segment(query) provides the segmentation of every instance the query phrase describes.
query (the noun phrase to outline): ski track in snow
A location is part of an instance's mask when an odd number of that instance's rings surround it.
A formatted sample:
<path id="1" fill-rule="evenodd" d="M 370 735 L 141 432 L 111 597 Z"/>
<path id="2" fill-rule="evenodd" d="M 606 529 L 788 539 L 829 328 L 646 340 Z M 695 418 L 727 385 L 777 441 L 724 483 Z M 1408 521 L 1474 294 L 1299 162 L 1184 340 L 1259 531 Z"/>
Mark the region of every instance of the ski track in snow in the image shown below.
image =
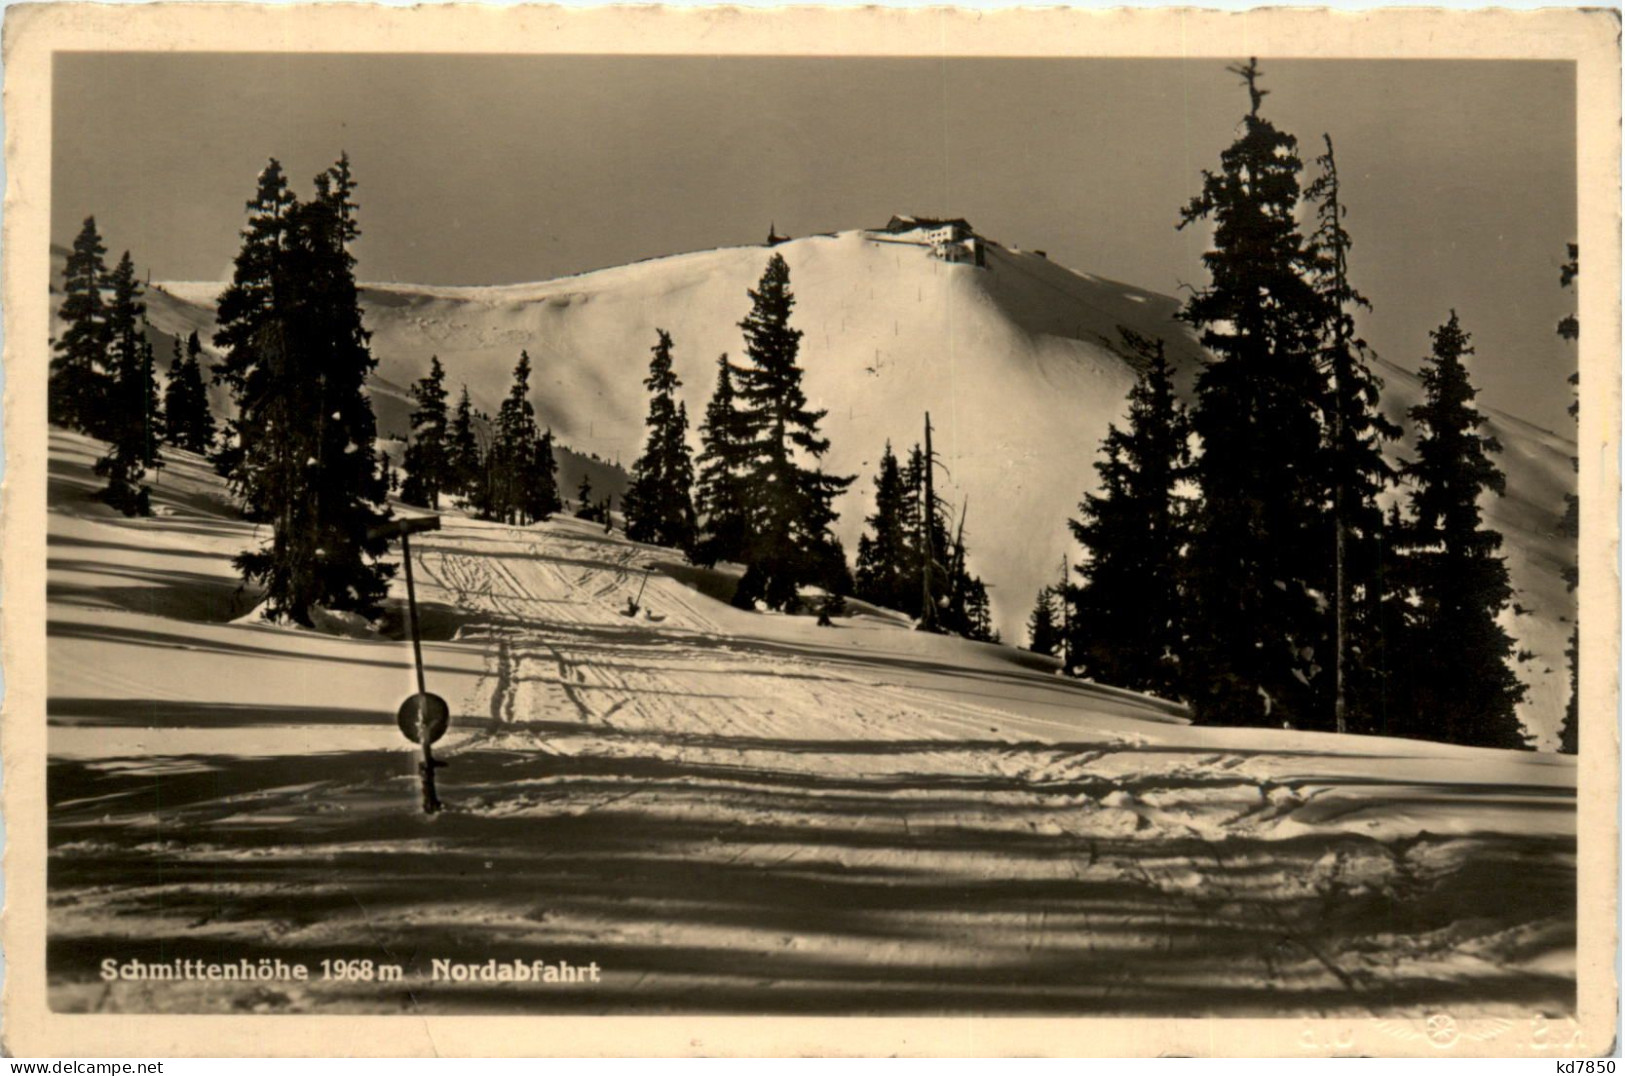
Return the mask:
<path id="1" fill-rule="evenodd" d="M 1351 1014 L 1413 1019 L 1438 1010 L 1495 1017 L 1574 1010 L 1574 841 L 1572 773 L 1529 755 L 1461 751 L 1376 739 L 1220 733 L 1174 725 L 1134 702 L 985 657 L 977 668 L 923 660 L 954 643 L 896 631 L 803 631 L 806 622 L 732 611 L 655 568 L 667 555 L 568 523 L 516 529 L 446 517 L 445 529 L 416 543 L 420 600 L 456 613 L 455 637 L 427 645 L 432 668 L 475 660 L 452 698 L 460 728 L 441 745 L 446 813 L 429 821 L 414 812 L 416 779 L 407 749 L 118 753 L 113 743 L 52 759 L 49 959 L 53 1005 L 66 1010 L 596 1012 Z M 330 982 L 242 986 L 97 982 L 103 956 L 160 956 L 368 959 L 412 968 L 406 985 Z M 598 961 L 605 980 L 592 988 L 423 982 L 434 958 Z M 1077 716 L 1058 724 L 1033 699 L 1068 699 Z M 620 614 L 638 588 L 660 621 Z M 256 641 L 283 635 L 233 627 Z M 288 730 L 321 744 L 317 727 Z"/>

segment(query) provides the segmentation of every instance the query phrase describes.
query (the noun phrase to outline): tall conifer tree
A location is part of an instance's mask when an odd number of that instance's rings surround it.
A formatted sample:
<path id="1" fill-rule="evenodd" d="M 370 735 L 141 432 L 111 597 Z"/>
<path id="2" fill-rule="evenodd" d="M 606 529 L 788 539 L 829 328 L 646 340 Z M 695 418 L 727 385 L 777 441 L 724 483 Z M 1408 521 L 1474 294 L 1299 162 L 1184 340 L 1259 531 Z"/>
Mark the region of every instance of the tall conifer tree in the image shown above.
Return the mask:
<path id="1" fill-rule="evenodd" d="M 1296 220 L 1300 194 L 1297 143 L 1261 114 L 1260 71 L 1255 61 L 1232 70 L 1243 77 L 1251 102 L 1240 137 L 1222 154 L 1219 172 L 1204 172 L 1202 191 L 1183 209 L 1181 227 L 1210 220 L 1213 246 L 1203 257 L 1211 282 L 1188 301 L 1182 316 L 1196 327 L 1213 360 L 1199 376 L 1193 424 L 1204 448 L 1195 466 L 1201 489 L 1192 554 L 1192 644 L 1186 681 L 1198 720 L 1212 724 L 1261 724 L 1330 727 L 1331 630 L 1320 604 L 1331 583 L 1322 417 L 1327 411 L 1328 381 L 1317 359 L 1323 305 L 1308 278 L 1313 268 Z"/>
<path id="2" fill-rule="evenodd" d="M 106 415 L 99 423 L 109 442 L 108 453 L 96 461 L 94 473 L 109 479 L 102 496 L 110 505 L 129 516 L 150 514 L 150 488 L 143 483 L 146 470 L 158 463 L 158 431 L 161 427 L 153 365 L 153 351 L 146 332 L 145 306 L 130 255 L 126 252 L 109 278 L 113 298 L 108 313 L 110 383 Z"/>
<path id="3" fill-rule="evenodd" d="M 474 414 L 466 383 L 462 388 L 449 436 L 448 465 L 451 481 L 450 491 L 466 499 L 472 494 L 479 481 L 483 466 L 480 447 L 474 424 Z"/>
<path id="4" fill-rule="evenodd" d="M 522 516 L 530 522 L 542 522 L 564 509 L 557 482 L 558 466 L 554 451 L 554 436 L 549 427 L 532 444 L 531 462 L 526 475 L 526 483 L 522 495 Z"/>
<path id="5" fill-rule="evenodd" d="M 596 515 L 596 506 L 592 498 L 592 490 L 589 473 L 583 470 L 577 492 L 577 507 L 575 513 L 576 518 L 593 519 Z"/>
<path id="6" fill-rule="evenodd" d="M 50 363 L 48 410 L 51 423 L 97 436 L 105 435 L 111 387 L 108 314 L 103 292 L 108 274 L 104 259 L 106 253 L 93 216 L 86 218 L 68 257 L 64 272 L 64 297 L 58 313 L 65 325 L 62 335 L 54 341 L 54 355 Z"/>
<path id="7" fill-rule="evenodd" d="M 1417 658 L 1405 710 L 1411 722 L 1399 731 L 1448 742 L 1507 748 L 1527 747 L 1515 709 L 1526 693 L 1511 665 L 1514 642 L 1496 618 L 1510 605 L 1512 590 L 1504 559 L 1496 554 L 1502 543 L 1500 534 L 1483 526 L 1479 499 L 1484 493 L 1505 494 L 1505 477 L 1490 457 L 1501 448 L 1496 439 L 1479 431 L 1485 420 L 1472 403 L 1476 395 L 1463 360 L 1474 352 L 1454 310 L 1446 323 L 1432 332 L 1433 351 L 1421 373 L 1425 399 L 1409 412 L 1417 428 L 1416 457 L 1402 468 L 1414 488 L 1405 540 L 1410 563 L 1411 621 L 1406 642 Z"/>
<path id="8" fill-rule="evenodd" d="M 848 578 L 843 551 L 830 529 L 838 517 L 832 502 L 856 477 L 831 475 L 801 462 L 805 457 L 815 462 L 828 451 L 829 441 L 819 436 L 818 426 L 827 412 L 809 408 L 803 389 L 798 359 L 801 331 L 788 325 L 794 303 L 787 264 L 780 254 L 773 254 L 757 288 L 749 292 L 753 308 L 739 327 L 744 331 L 748 363 L 736 371 L 742 428 L 747 435 L 744 479 L 751 528 L 746 545 L 746 569 L 735 596 L 735 604 L 748 608 L 759 600 L 774 609 L 792 609 L 798 602 L 798 587 L 807 583 L 838 590 Z"/>
<path id="9" fill-rule="evenodd" d="M 206 453 L 213 447 L 215 433 L 215 420 L 210 408 L 200 366 L 201 344 L 197 332 L 192 332 L 187 338 L 184 354 L 179 338 L 175 338 L 173 354 L 164 394 L 164 413 L 166 440 L 180 448 L 199 453 Z"/>
<path id="10" fill-rule="evenodd" d="M 696 461 L 699 469 L 695 505 L 703 520 L 700 537 L 691 557 L 696 564 L 710 566 L 722 561 L 743 562 L 750 526 L 744 473 L 751 440 L 735 401 L 734 369 L 725 353 L 718 358 L 717 381 L 700 428 L 702 450 Z M 627 505 L 623 494 L 623 516 Z"/>
<path id="11" fill-rule="evenodd" d="M 295 299 L 290 281 L 288 228 L 296 201 L 278 161 L 273 158 L 259 175 L 255 195 L 247 204 L 249 218 L 234 266 L 233 281 L 218 299 L 215 341 L 223 356 L 213 367 L 214 380 L 225 385 L 239 412 L 227 423 L 226 435 L 215 454 L 216 469 L 227 478 L 249 519 L 268 520 L 274 504 L 261 485 L 262 480 L 281 482 L 292 474 L 292 438 L 279 436 L 311 415 L 297 416 L 298 401 L 281 387 L 288 379 L 288 322 Z"/>
<path id="12" fill-rule="evenodd" d="M 529 400 L 530 359 L 527 351 L 522 351 L 513 373 L 513 383 L 498 412 L 492 445 L 487 457 L 490 487 L 490 502 L 486 507 L 486 515 L 509 524 L 523 524 L 533 521 L 526 513 L 528 491 L 535 482 L 538 434 L 533 407 Z"/>
<path id="13" fill-rule="evenodd" d="M 1124 329 L 1123 340 L 1139 359 L 1143 370 L 1130 393 L 1126 429 L 1110 427 L 1096 469 L 1101 480 L 1098 492 L 1086 494 L 1080 507 L 1081 518 L 1071 523 L 1073 535 L 1088 551 L 1088 559 L 1076 569 L 1082 581 L 1063 598 L 1071 603 L 1069 652 L 1072 664 L 1093 680 L 1178 698 L 1186 692 L 1184 666 L 1189 649 L 1185 608 L 1187 547 L 1191 539 L 1191 504 L 1183 488 L 1191 476 L 1191 421 L 1177 400 L 1163 342 L 1150 340 Z"/>
<path id="14" fill-rule="evenodd" d="M 546 520 L 563 508 L 557 484 L 557 468 L 552 431 L 539 432 L 529 397 L 530 363 L 528 352 L 523 351 L 514 370 L 514 383 L 499 410 L 489 448 L 483 456 L 482 478 L 469 502 L 482 517 L 520 526 Z"/>
<path id="15" fill-rule="evenodd" d="M 643 383 L 651 394 L 646 424 L 648 431 L 645 450 L 633 465 L 631 482 L 622 499 L 626 531 L 630 540 L 688 550 L 695 545 L 697 526 L 693 501 L 694 467 L 687 441 L 687 411 L 674 395 L 681 382 L 672 369 L 672 338 L 664 329 L 657 329 L 657 343 L 653 346 L 648 378 Z"/>
<path id="16" fill-rule="evenodd" d="M 214 374 L 229 387 L 238 408 L 227 447 L 217 456 L 250 516 L 273 523 L 270 543 L 235 558 L 246 579 L 265 586 L 267 617 L 310 625 L 312 605 L 376 615 L 392 569 L 378 562 L 388 544 L 368 532 L 386 517 L 387 482 L 375 456 L 376 423 L 364 385 L 374 366 L 362 320 L 350 246 L 359 236 L 352 196 L 356 187 L 345 157 L 316 179 L 316 196 L 308 203 L 297 202 L 274 158 L 261 174 L 231 285 L 219 300 L 217 343 L 225 353 Z"/>
<path id="17" fill-rule="evenodd" d="M 1401 431 L 1378 410 L 1381 381 L 1370 371 L 1364 342 L 1357 334 L 1353 312 L 1371 305 L 1348 281 L 1348 253 L 1353 244 L 1343 224 L 1346 215 L 1331 137 L 1324 135 L 1326 152 L 1316 160 L 1321 173 L 1305 194 L 1317 207 L 1317 227 L 1310 239 L 1311 278 L 1322 304 L 1321 363 L 1331 382 L 1325 426 L 1327 477 L 1332 515 L 1333 725 L 1336 731 L 1386 732 L 1386 652 L 1381 626 L 1383 543 L 1383 514 L 1377 498 L 1393 484 L 1394 472 L 1383 456 L 1383 444 L 1397 439 Z"/>
<path id="18" fill-rule="evenodd" d="M 918 588 L 908 586 L 914 575 L 916 559 L 908 541 L 908 494 L 897 458 L 888 440 L 885 446 L 875 478 L 875 512 L 865 520 L 869 529 L 860 539 L 857 558 L 856 593 L 865 600 L 891 609 L 906 610 L 914 607 L 918 600 Z"/>
<path id="19" fill-rule="evenodd" d="M 1055 587 L 1047 585 L 1039 589 L 1034 607 L 1029 616 L 1027 624 L 1029 650 L 1048 656 L 1055 656 L 1060 652 L 1062 643 L 1062 630 L 1056 616 L 1057 593 Z"/>
<path id="20" fill-rule="evenodd" d="M 411 440 L 405 452 L 403 463 L 407 475 L 401 489 L 401 498 L 406 504 L 438 510 L 441 492 L 450 492 L 455 480 L 452 472 L 449 448 L 450 434 L 446 404 L 447 394 L 444 385 L 444 371 L 437 356 L 432 356 L 430 372 L 413 384 L 412 393 L 417 406 L 411 417 Z"/>

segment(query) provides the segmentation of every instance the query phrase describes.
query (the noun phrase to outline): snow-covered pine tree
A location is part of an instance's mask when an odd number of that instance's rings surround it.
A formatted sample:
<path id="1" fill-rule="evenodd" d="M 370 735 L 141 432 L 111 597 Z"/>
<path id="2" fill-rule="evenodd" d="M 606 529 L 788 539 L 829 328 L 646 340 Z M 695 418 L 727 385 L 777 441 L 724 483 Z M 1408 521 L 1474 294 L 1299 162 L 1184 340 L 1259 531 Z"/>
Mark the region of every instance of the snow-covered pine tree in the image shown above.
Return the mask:
<path id="1" fill-rule="evenodd" d="M 902 611 L 918 606 L 918 586 L 908 587 L 916 569 L 916 559 L 909 545 L 908 494 L 898 461 L 888 440 L 885 445 L 874 480 L 875 494 L 875 513 L 865 519 L 868 529 L 859 541 L 855 584 L 857 596 L 878 605 Z"/>
<path id="2" fill-rule="evenodd" d="M 744 473 L 749 437 L 735 403 L 734 369 L 725 353 L 719 357 L 717 382 L 700 429 L 702 450 L 696 461 L 699 469 L 695 500 L 697 511 L 704 518 L 700 536 L 690 557 L 694 563 L 709 567 L 721 561 L 743 562 L 749 528 Z M 627 499 L 623 493 L 622 504 L 623 518 L 627 511 Z"/>
<path id="3" fill-rule="evenodd" d="M 622 499 L 628 537 L 634 541 L 662 545 L 687 551 L 695 545 L 697 526 L 693 500 L 694 468 L 687 442 L 687 411 L 675 398 L 675 390 L 682 385 L 672 368 L 672 338 L 665 330 L 657 328 L 657 343 L 653 347 L 648 376 L 643 383 L 651 394 L 646 424 L 648 432 L 644 453 L 634 462 L 630 485 Z"/>
<path id="4" fill-rule="evenodd" d="M 406 478 L 401 487 L 401 498 L 406 504 L 438 510 L 441 493 L 450 493 L 454 481 L 451 465 L 444 371 L 437 356 L 432 356 L 429 374 L 414 383 L 411 391 L 416 405 L 411 417 L 411 438 L 403 458 Z"/>
<path id="5" fill-rule="evenodd" d="M 1069 652 L 1072 664 L 1093 680 L 1173 698 L 1186 694 L 1185 663 L 1189 648 L 1186 600 L 1186 551 L 1191 540 L 1191 502 L 1183 488 L 1191 476 L 1191 420 L 1177 399 L 1163 343 L 1120 328 L 1125 346 L 1137 357 L 1141 375 L 1130 392 L 1126 427 L 1110 426 L 1095 467 L 1101 480 L 1098 492 L 1084 495 L 1079 518 L 1070 524 L 1073 535 L 1088 553 L 1076 570 L 1081 581 L 1062 598 L 1071 604 Z"/>
<path id="6" fill-rule="evenodd" d="M 1328 380 L 1318 361 L 1322 303 L 1308 278 L 1312 265 L 1297 223 L 1300 168 L 1296 140 L 1261 115 L 1260 73 L 1255 61 L 1230 69 L 1243 77 L 1251 102 L 1240 137 L 1222 153 L 1219 172 L 1204 171 L 1202 191 L 1182 210 L 1180 228 L 1210 220 L 1213 247 L 1202 256 L 1211 282 L 1190 298 L 1181 316 L 1196 328 L 1213 358 L 1199 376 L 1193 424 L 1204 448 L 1195 465 L 1201 491 L 1191 556 L 1192 618 L 1185 681 L 1198 721 L 1209 724 L 1320 726 L 1330 724 L 1331 619 L 1324 610 L 1332 575 L 1322 420 L 1327 408 Z"/>
<path id="7" fill-rule="evenodd" d="M 1028 649 L 1033 652 L 1049 656 L 1056 656 L 1060 651 L 1062 640 L 1062 630 L 1056 616 L 1056 588 L 1046 585 L 1039 590 L 1027 623 Z"/>
<path id="8" fill-rule="evenodd" d="M 1482 526 L 1479 497 L 1486 492 L 1505 494 L 1505 477 L 1490 457 L 1502 447 L 1495 438 L 1478 432 L 1485 420 L 1472 402 L 1477 394 L 1462 360 L 1474 352 L 1454 310 L 1447 322 L 1431 333 L 1434 349 L 1420 372 L 1425 399 L 1408 413 L 1417 428 L 1416 457 L 1402 468 L 1414 491 L 1404 541 L 1410 562 L 1411 612 L 1405 643 L 1415 653 L 1415 672 L 1407 693 L 1405 734 L 1456 743 L 1505 748 L 1528 747 L 1514 708 L 1527 692 L 1511 666 L 1514 642 L 1496 618 L 1510 605 L 1512 590 L 1504 559 L 1495 554 L 1503 542 L 1500 533 Z"/>
<path id="9" fill-rule="evenodd" d="M 751 523 L 745 551 L 746 570 L 734 597 L 734 604 L 749 609 L 759 600 L 772 609 L 794 609 L 800 585 L 809 584 L 840 590 L 842 578 L 849 578 L 843 553 L 830 528 L 838 516 L 833 501 L 856 477 L 832 475 L 799 462 L 803 456 L 816 461 L 828 451 L 829 441 L 818 436 L 818 424 L 827 412 L 809 408 L 802 387 L 798 354 L 802 333 L 788 324 L 794 304 L 787 263 L 778 253 L 772 255 L 757 288 L 749 292 L 753 308 L 741 323 L 749 362 L 736 370 L 741 425 L 747 436 L 744 446 L 745 501 Z"/>
<path id="10" fill-rule="evenodd" d="M 1321 299 L 1324 319 L 1320 342 L 1321 364 L 1330 378 L 1329 409 L 1324 420 L 1327 474 L 1332 511 L 1333 723 L 1335 731 L 1386 732 L 1385 646 L 1381 629 L 1383 513 L 1377 499 L 1394 481 L 1394 471 L 1383 456 L 1383 444 L 1397 439 L 1402 431 L 1378 409 L 1382 382 L 1369 369 L 1364 341 L 1357 335 L 1353 311 L 1371 306 L 1348 280 L 1348 252 L 1353 244 L 1342 222 L 1346 216 L 1331 136 L 1323 135 L 1327 151 L 1315 161 L 1321 173 L 1304 194 L 1317 208 L 1317 228 L 1308 242 L 1312 283 Z"/>
<path id="11" fill-rule="evenodd" d="M 220 298 L 216 341 L 226 354 L 215 373 L 231 390 L 239 410 L 228 458 L 232 483 L 250 514 L 274 524 L 270 544 L 234 558 L 244 577 L 265 587 L 267 617 L 309 625 L 313 605 L 375 616 L 393 569 L 377 562 L 388 546 L 383 538 L 368 538 L 368 531 L 386 518 L 386 480 L 375 457 L 376 423 L 364 386 L 375 364 L 368 348 L 349 246 L 359 235 L 351 199 L 355 186 L 345 157 L 316 179 L 316 198 L 302 205 L 290 192 L 276 160 L 262 172 L 231 285 Z"/>
<path id="12" fill-rule="evenodd" d="M 106 399 L 107 413 L 99 422 L 109 443 L 107 454 L 95 461 L 95 474 L 109 479 L 101 496 L 106 502 L 127 516 L 150 515 L 150 488 L 143 483 L 146 470 L 158 462 L 157 431 L 162 421 L 157 412 L 157 391 L 154 378 L 152 346 L 147 338 L 145 307 L 131 257 L 126 251 L 108 279 L 113 294 L 108 312 L 110 391 Z"/>
<path id="13" fill-rule="evenodd" d="M 58 312 L 65 325 L 62 335 L 53 342 L 54 355 L 50 363 L 48 407 L 49 421 L 61 427 L 105 437 L 112 377 L 109 371 L 109 330 L 103 290 L 108 274 L 104 259 L 105 251 L 94 217 L 86 218 L 67 258 L 64 273 L 64 298 Z"/>
<path id="14" fill-rule="evenodd" d="M 1559 751 L 1577 755 L 1579 742 L 1579 634 L 1578 611 L 1565 654 L 1569 664 L 1570 693 L 1559 735 Z M 1565 494 L 1565 512 L 1560 525 L 1563 535 L 1575 541 L 1577 548 L 1579 533 L 1579 498 L 1577 492 Z M 1570 243 L 1567 248 L 1569 260 L 1561 267 L 1560 284 L 1564 288 L 1573 286 L 1578 274 L 1578 243 Z M 1557 331 L 1561 337 L 1572 342 L 1579 339 L 1578 315 L 1571 313 L 1559 321 Z M 1574 564 L 1564 569 L 1563 576 L 1569 592 L 1573 592 L 1578 587 L 1578 551 L 1576 547 Z M 1579 374 L 1577 369 L 1567 380 L 1576 390 L 1568 409 L 1569 414 L 1577 420 L 1579 407 L 1578 394 Z M 1578 473 L 1578 457 L 1571 457 L 1571 466 Z"/>
<path id="15" fill-rule="evenodd" d="M 479 441 L 475 431 L 474 414 L 466 383 L 464 383 L 451 426 L 448 445 L 448 468 L 451 482 L 446 491 L 467 501 L 478 485 L 483 466 Z"/>
<path id="16" fill-rule="evenodd" d="M 183 355 L 180 339 L 176 337 L 164 395 L 164 408 L 166 440 L 175 446 L 197 453 L 207 453 L 213 447 L 216 428 L 203 380 L 200 361 L 202 346 L 196 331 L 188 335 Z"/>

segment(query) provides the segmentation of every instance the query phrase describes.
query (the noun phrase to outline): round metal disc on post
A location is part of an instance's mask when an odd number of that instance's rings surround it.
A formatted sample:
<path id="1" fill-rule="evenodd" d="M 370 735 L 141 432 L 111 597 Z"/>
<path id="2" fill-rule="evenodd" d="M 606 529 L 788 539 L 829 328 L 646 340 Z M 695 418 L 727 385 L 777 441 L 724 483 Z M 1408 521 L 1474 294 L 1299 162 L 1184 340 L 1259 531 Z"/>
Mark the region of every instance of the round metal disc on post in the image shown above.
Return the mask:
<path id="1" fill-rule="evenodd" d="M 410 696 L 400 705 L 397 715 L 398 724 L 403 734 L 410 742 L 418 744 L 432 744 L 439 740 L 448 729 L 450 718 L 449 706 L 443 698 L 432 693 L 423 692 Z"/>

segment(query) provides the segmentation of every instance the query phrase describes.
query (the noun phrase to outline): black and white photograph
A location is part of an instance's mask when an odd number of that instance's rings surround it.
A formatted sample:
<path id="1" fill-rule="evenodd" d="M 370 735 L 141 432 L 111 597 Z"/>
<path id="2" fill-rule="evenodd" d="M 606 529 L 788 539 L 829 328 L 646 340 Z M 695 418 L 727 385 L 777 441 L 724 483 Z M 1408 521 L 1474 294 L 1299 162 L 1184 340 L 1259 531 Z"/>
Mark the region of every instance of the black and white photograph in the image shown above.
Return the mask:
<path id="1" fill-rule="evenodd" d="M 1583 966 L 1615 967 L 1614 904 L 1590 941 L 1582 930 L 1584 841 L 1617 858 L 1617 830 L 1581 830 L 1586 756 L 1617 773 L 1617 603 L 1605 592 L 1582 623 L 1581 521 L 1612 542 L 1617 510 L 1617 350 L 1582 378 L 1580 340 L 1617 338 L 1618 234 L 1595 251 L 1582 241 L 1582 84 L 1574 56 L 1324 56 L 1268 43 L 1154 55 L 886 54 L 886 17 L 850 12 L 864 47 L 713 52 L 690 24 L 692 46 L 401 51 L 348 40 L 285 51 L 273 35 L 214 50 L 112 39 L 48 56 L 48 186 L 31 190 L 47 246 L 8 241 L 9 303 L 45 305 L 29 335 L 6 331 L 8 476 L 34 472 L 31 517 L 8 492 L 7 552 L 34 541 L 40 616 L 10 631 L 39 634 L 37 712 L 8 697 L 7 725 L 38 728 L 41 1007 L 57 1017 L 252 1016 L 269 1051 L 280 1019 L 302 1016 L 998 1017 L 1352 1021 L 1367 1055 L 1612 1050 L 1613 1009 L 1581 1020 Z M 1600 46 L 1618 75 L 1617 19 L 1555 25 Z M 1618 783 L 1594 788 L 1614 827 Z"/>

